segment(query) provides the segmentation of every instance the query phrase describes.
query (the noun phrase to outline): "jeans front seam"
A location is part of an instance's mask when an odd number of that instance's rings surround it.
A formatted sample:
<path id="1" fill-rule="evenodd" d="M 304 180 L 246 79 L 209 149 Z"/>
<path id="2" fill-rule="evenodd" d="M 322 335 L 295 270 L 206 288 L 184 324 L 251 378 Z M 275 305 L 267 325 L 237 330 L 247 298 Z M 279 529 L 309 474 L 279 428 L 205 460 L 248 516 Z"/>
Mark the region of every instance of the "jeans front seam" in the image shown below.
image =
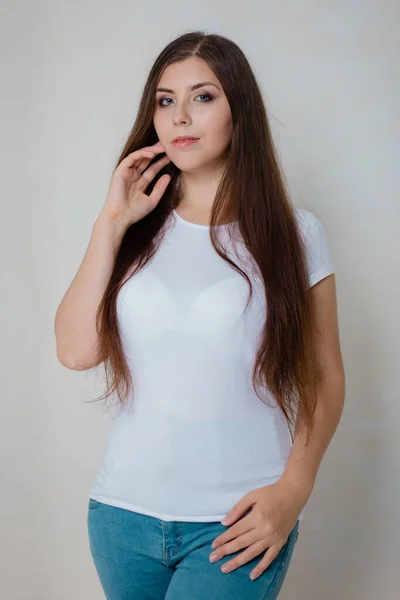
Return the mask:
<path id="1" fill-rule="evenodd" d="M 182 522 L 179 522 L 177 523 L 178 527 L 178 541 L 176 546 L 173 551 L 174 554 L 178 552 L 181 549 L 183 540 L 183 527 Z"/>
<path id="2" fill-rule="evenodd" d="M 166 547 L 165 532 L 164 527 L 164 523 L 162 519 L 161 520 L 162 535 L 161 546 L 162 546 L 161 549 L 163 560 L 164 565 L 169 566 L 167 565 L 166 556 L 166 550 L 165 552 Z"/>

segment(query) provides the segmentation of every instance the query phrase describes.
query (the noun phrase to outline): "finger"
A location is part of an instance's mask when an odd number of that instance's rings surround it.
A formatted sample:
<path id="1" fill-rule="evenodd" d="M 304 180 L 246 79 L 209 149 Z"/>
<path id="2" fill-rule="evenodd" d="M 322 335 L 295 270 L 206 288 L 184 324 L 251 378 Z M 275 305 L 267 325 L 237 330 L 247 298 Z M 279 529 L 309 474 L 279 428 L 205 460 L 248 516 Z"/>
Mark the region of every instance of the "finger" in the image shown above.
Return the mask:
<path id="1" fill-rule="evenodd" d="M 163 174 L 160 178 L 156 183 L 149 197 L 150 201 L 151 201 L 152 205 L 156 206 L 160 200 L 172 178 L 169 174 Z"/>
<path id="2" fill-rule="evenodd" d="M 239 535 L 247 532 L 254 528 L 254 524 L 252 523 L 252 519 L 253 515 L 249 514 L 248 516 L 244 517 L 238 521 L 228 529 L 222 534 L 213 540 L 212 548 L 218 548 L 225 544 Z"/>
<path id="3" fill-rule="evenodd" d="M 140 163 L 136 166 L 135 164 L 135 168 L 137 168 L 142 173 L 147 167 L 153 158 L 155 158 L 156 154 L 164 152 L 164 151 L 161 146 L 161 150 L 155 152 L 151 151 L 149 155 L 142 159 Z M 171 161 L 170 160 L 169 158 L 166 154 L 153 165 L 158 165 L 161 161 L 165 159 L 167 163 Z M 164 164 L 163 162 L 163 166 L 165 166 Z"/>
<path id="4" fill-rule="evenodd" d="M 221 523 L 224 525 L 228 525 L 236 521 L 240 518 L 245 516 L 249 512 L 251 512 L 254 502 L 255 497 L 252 490 L 244 496 L 233 506 L 222 520 Z"/>
<path id="5" fill-rule="evenodd" d="M 131 152 L 128 156 L 124 158 L 122 162 L 127 166 L 132 166 L 138 162 L 144 159 L 153 158 L 157 154 L 163 152 L 162 146 L 157 144 L 153 146 L 155 147 L 150 147 L 142 148 L 133 152 Z"/>
<path id="6" fill-rule="evenodd" d="M 221 565 L 221 570 L 224 572 L 229 572 L 234 570 L 252 560 L 258 556 L 265 548 L 260 541 L 257 543 L 253 544 L 237 556 L 231 560 Z"/>
<path id="7" fill-rule="evenodd" d="M 141 162 L 146 161 L 150 162 L 150 160 L 154 157 L 156 153 L 150 150 L 142 150 L 137 152 L 141 153 L 139 154 L 134 152 L 128 156 L 124 159 L 126 167 L 137 167 Z"/>
<path id="8" fill-rule="evenodd" d="M 155 149 L 144 149 L 145 155 L 139 162 L 134 164 L 133 167 L 142 174 L 146 169 L 153 158 L 159 153 L 165 152 L 161 144 L 157 143 Z M 167 159 L 167 156 L 162 157 Z M 166 161 L 169 162 L 169 160 Z M 159 163 L 154 163 L 157 164 Z"/>
<path id="9" fill-rule="evenodd" d="M 135 172 L 142 176 L 144 172 L 147 168 L 149 164 L 156 154 L 156 152 L 146 150 L 142 152 L 142 156 L 132 160 L 122 165 L 125 173 L 131 177 Z M 143 189 L 148 185 L 148 181 L 143 183 Z M 160 161 L 168 157 L 165 157 L 156 163 L 157 166 Z M 165 164 L 171 160 L 169 158 Z M 165 166 L 164 164 L 161 166 Z"/>
<path id="10" fill-rule="evenodd" d="M 230 542 L 226 543 L 222 546 L 212 552 L 210 556 L 210 561 L 214 562 L 221 559 L 225 556 L 232 554 L 240 550 L 260 541 L 260 537 L 255 530 L 253 530 L 237 537 Z M 265 544 L 263 550 L 268 546 Z M 211 556 L 216 558 L 211 559 Z"/>
<path id="11" fill-rule="evenodd" d="M 133 168 L 137 170 L 142 175 L 145 170 L 146 170 L 149 164 L 154 157 L 154 153 L 149 153 L 146 157 L 141 159 L 140 162 L 134 164 L 131 168 Z"/>
<path id="12" fill-rule="evenodd" d="M 150 182 L 154 179 L 155 175 L 172 160 L 167 156 L 165 156 L 159 160 L 144 171 L 142 174 L 141 182 L 142 188 L 146 188 Z"/>
<path id="13" fill-rule="evenodd" d="M 277 551 L 275 546 L 271 546 L 264 555 L 263 557 L 252 571 L 250 574 L 250 578 L 253 580 L 260 576 L 270 565 L 273 561 L 278 555 L 280 551 L 280 549 Z"/>

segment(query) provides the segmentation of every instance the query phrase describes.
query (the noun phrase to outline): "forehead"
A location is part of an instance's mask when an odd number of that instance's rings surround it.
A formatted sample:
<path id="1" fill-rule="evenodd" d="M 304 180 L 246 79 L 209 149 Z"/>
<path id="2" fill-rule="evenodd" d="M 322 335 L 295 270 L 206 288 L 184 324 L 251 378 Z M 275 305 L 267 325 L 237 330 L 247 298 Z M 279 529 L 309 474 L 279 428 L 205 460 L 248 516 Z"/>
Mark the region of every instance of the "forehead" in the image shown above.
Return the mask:
<path id="1" fill-rule="evenodd" d="M 173 63 L 167 66 L 163 72 L 159 80 L 158 85 L 173 88 L 175 89 L 174 86 L 187 87 L 188 90 L 193 85 L 201 81 L 210 81 L 220 86 L 219 82 L 213 72 L 208 65 L 206 61 L 197 57 L 192 57 Z"/>

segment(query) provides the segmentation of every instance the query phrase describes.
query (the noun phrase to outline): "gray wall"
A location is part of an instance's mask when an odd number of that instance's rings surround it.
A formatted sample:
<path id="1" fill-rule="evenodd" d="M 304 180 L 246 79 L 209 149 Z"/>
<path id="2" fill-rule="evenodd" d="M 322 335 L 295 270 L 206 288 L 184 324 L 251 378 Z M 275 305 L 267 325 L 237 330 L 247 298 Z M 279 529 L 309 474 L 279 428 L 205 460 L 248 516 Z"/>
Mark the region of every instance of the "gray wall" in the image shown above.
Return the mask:
<path id="1" fill-rule="evenodd" d="M 104 202 L 112 167 L 133 121 L 146 73 L 158 53 L 175 35 L 197 28 L 226 35 L 236 41 L 250 59 L 265 93 L 271 122 L 295 203 L 313 211 L 327 227 L 335 257 L 342 351 L 346 369 L 346 403 L 341 423 L 323 460 L 283 591 L 281 600 L 372 600 L 397 598 L 400 581 L 398 555 L 400 490 L 398 441 L 400 404 L 398 388 L 400 321 L 398 316 L 400 251 L 399 246 L 399 40 L 400 4 L 394 0 L 318 2 L 310 0 L 257 2 L 253 0 L 233 5 L 223 1 L 149 3 L 115 0 L 111 3 L 35 1 L 3 2 L 1 11 L 2 111 L 2 330 L 1 361 L 3 392 L 0 425 L 2 481 L 0 498 L 1 542 L 0 596 L 12 600 L 93 600 L 104 598 L 89 551 L 86 529 L 87 494 L 102 453 L 109 417 L 101 406 L 82 403 L 103 391 L 103 384 L 91 373 L 73 372 L 60 365 L 56 358 L 53 325 L 54 314 L 84 255 L 93 223 Z"/>

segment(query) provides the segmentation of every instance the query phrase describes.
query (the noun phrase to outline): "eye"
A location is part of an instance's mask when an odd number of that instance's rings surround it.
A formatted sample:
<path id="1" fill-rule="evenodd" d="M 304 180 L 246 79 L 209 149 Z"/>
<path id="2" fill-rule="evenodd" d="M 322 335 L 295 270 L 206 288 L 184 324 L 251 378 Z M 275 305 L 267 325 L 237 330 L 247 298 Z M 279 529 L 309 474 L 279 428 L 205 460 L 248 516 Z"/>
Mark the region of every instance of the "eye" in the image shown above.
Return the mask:
<path id="1" fill-rule="evenodd" d="M 163 97 L 159 99 L 158 104 L 159 106 L 164 107 L 169 105 L 167 104 L 163 104 L 164 99 L 165 100 L 169 100 L 171 98 L 167 97 Z M 210 100 L 207 100 L 207 102 L 211 101 L 213 98 L 214 97 L 210 94 L 206 94 L 208 93 L 204 94 L 201 94 L 196 97 L 198 97 L 203 96 L 201 97 L 206 97 Z"/>
<path id="2" fill-rule="evenodd" d="M 200 97 L 201 96 L 209 98 L 208 102 L 209 100 L 210 102 L 213 98 L 214 97 L 210 94 L 204 93 L 206 94 L 201 94 L 198 96 L 196 97 Z"/>

